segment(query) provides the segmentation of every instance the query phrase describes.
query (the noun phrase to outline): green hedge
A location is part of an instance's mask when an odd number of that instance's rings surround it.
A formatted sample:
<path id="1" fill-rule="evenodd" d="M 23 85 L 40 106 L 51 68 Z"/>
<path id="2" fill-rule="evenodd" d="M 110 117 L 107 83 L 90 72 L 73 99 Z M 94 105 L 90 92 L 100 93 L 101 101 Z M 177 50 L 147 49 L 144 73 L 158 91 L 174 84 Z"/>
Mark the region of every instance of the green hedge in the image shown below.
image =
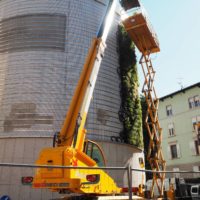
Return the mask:
<path id="1" fill-rule="evenodd" d="M 119 73 L 121 80 L 121 107 L 119 112 L 119 116 L 120 120 L 123 124 L 123 131 L 121 132 L 121 136 L 124 140 L 127 143 L 135 145 L 139 147 L 143 147 L 142 123 L 142 112 L 141 107 L 140 98 L 138 94 L 138 89 L 139 85 L 137 69 L 136 61 L 135 48 L 133 43 L 124 29 L 123 26 L 119 26 L 117 36 L 118 42 L 119 64 L 120 65 L 119 69 Z"/>

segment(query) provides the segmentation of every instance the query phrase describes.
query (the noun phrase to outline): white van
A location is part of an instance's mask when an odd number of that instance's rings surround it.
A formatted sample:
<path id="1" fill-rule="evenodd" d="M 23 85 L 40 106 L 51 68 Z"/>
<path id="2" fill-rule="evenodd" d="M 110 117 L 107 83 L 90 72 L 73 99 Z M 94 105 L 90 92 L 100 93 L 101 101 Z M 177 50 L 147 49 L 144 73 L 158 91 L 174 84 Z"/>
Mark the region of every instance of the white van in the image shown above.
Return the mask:
<path id="1" fill-rule="evenodd" d="M 195 185 L 191 186 L 191 194 L 192 200 L 200 200 L 200 183 L 199 185 Z"/>

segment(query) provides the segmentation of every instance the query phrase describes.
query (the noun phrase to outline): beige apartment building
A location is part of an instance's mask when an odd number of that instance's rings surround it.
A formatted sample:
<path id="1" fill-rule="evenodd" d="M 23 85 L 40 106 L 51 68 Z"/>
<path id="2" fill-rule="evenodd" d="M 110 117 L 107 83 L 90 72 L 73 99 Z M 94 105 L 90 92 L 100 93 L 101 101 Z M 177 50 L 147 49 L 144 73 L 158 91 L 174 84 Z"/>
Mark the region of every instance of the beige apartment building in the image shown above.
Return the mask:
<path id="1" fill-rule="evenodd" d="M 180 171 L 186 170 L 189 171 L 200 171 L 200 144 L 198 140 L 198 130 L 197 125 L 200 121 L 200 82 L 172 93 L 160 98 L 159 112 L 159 118 L 161 126 L 163 130 L 163 150 L 165 159 L 167 163 L 167 170 Z M 175 176 L 194 177 L 200 177 L 200 174 L 196 173 L 197 174 L 187 174 L 181 175 L 176 173 Z"/>

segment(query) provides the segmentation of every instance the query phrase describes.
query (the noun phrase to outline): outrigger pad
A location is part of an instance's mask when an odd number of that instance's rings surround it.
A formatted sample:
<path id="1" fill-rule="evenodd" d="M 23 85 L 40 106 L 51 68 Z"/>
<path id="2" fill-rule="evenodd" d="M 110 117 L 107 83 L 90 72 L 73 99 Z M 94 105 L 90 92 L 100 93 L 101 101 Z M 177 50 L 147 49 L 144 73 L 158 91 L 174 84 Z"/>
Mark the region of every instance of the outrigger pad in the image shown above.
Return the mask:
<path id="1" fill-rule="evenodd" d="M 120 3 L 122 7 L 126 10 L 127 10 L 134 8 L 139 7 L 141 6 L 139 0 L 120 0 Z"/>

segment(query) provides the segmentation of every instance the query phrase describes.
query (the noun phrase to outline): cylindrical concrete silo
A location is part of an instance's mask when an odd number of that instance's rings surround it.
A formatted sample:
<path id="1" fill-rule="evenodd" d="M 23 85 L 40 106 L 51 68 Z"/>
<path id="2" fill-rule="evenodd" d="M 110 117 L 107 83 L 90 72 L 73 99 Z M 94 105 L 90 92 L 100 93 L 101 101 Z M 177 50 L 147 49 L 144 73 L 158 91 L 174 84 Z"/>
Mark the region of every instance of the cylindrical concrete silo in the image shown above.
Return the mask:
<path id="1" fill-rule="evenodd" d="M 32 1 L 20 0 L 1 0 L 0 3 L 0 149 L 0 162 L 34 163 L 41 148 L 47 146 L 51 145 L 53 134 L 60 129 L 77 82 L 89 47 L 92 39 L 95 35 L 105 10 L 106 0 L 36 0 Z M 120 106 L 119 83 L 119 78 L 117 73 L 118 61 L 118 56 L 116 50 L 116 33 L 118 21 L 118 16 L 117 14 L 108 38 L 105 54 L 97 81 L 93 100 L 90 108 L 87 122 L 88 136 L 91 139 L 97 139 L 103 141 L 109 141 L 111 136 L 118 136 L 122 127 L 118 119 L 118 111 Z M 31 190 L 29 186 L 21 186 L 20 177 L 30 175 L 30 170 L 22 169 L 14 169 L 2 168 L 0 175 L 0 196 L 6 193 L 12 195 L 14 194 L 13 199 L 48 199 L 52 194 L 39 191 Z"/>

